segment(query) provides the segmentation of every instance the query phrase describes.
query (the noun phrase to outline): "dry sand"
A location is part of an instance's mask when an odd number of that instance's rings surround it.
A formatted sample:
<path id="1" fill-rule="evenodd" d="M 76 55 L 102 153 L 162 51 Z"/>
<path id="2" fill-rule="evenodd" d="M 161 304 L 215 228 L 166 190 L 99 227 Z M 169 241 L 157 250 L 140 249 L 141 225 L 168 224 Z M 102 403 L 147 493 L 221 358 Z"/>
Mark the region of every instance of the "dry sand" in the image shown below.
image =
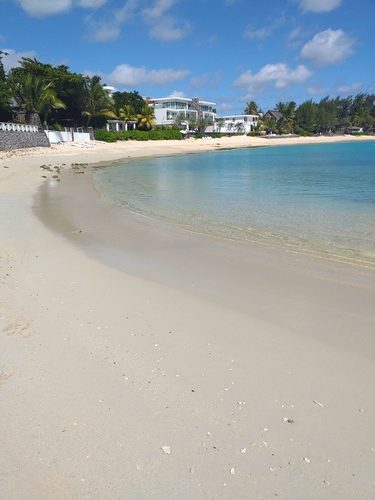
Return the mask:
<path id="1" fill-rule="evenodd" d="M 88 163 L 129 157 L 183 153 L 229 147 L 274 143 L 278 140 L 236 138 L 230 139 L 160 143 L 97 144 L 88 150 L 65 145 L 46 150 L 3 153 L 0 162 L 0 341 L 0 499 L 194 499 L 373 499 L 375 495 L 375 402 L 372 391 L 375 372 L 375 272 L 366 269 L 295 254 L 279 248 L 216 241 L 119 215 L 94 193 L 87 168 L 83 176 L 65 171 L 59 184 L 41 165 Z M 282 140 L 276 144 L 316 142 L 322 138 Z"/>

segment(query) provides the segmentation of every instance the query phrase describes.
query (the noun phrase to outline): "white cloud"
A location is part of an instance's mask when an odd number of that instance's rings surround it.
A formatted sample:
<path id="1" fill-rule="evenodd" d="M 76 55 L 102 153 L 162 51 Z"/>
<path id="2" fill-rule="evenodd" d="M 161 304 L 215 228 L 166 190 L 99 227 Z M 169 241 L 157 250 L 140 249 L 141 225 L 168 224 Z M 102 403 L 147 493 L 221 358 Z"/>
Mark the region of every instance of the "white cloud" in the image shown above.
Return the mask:
<path id="1" fill-rule="evenodd" d="M 256 28 L 254 28 L 250 25 L 247 26 L 244 32 L 244 37 L 250 40 L 262 40 L 268 37 L 276 30 L 285 23 L 285 16 L 282 14 L 270 20 L 263 26 Z"/>
<path id="2" fill-rule="evenodd" d="M 189 22 L 179 26 L 173 18 L 169 17 L 165 17 L 159 19 L 155 22 L 150 30 L 150 34 L 151 38 L 152 38 L 164 41 L 174 41 L 179 40 L 187 36 L 190 31 L 190 27 Z"/>
<path id="3" fill-rule="evenodd" d="M 330 93 L 330 89 L 319 84 L 314 84 L 307 87 L 307 92 L 311 95 L 327 95 Z"/>
<path id="4" fill-rule="evenodd" d="M 274 30 L 274 27 L 270 25 L 271 26 L 265 26 L 261 28 L 255 29 L 253 29 L 250 25 L 246 28 L 244 33 L 244 37 L 250 40 L 256 39 L 261 40 L 262 40 L 270 36 Z"/>
<path id="5" fill-rule="evenodd" d="M 114 12 L 114 16 L 115 20 L 119 23 L 123 23 L 129 20 L 133 15 L 136 9 L 138 2 L 138 0 L 127 0 L 122 7 L 118 9 Z"/>
<path id="6" fill-rule="evenodd" d="M 60 14 L 70 9 L 72 5 L 72 0 L 16 0 L 23 10 L 31 16 L 34 17 L 41 18 L 46 17 L 50 15 Z"/>
<path id="7" fill-rule="evenodd" d="M 89 39 L 98 42 L 110 42 L 115 40 L 119 37 L 121 30 L 120 25 L 116 24 L 112 24 L 104 22 L 101 23 L 99 22 L 90 21 L 90 28 Z"/>
<path id="8" fill-rule="evenodd" d="M 303 46 L 301 53 L 302 57 L 311 61 L 318 66 L 327 66 L 337 64 L 353 54 L 353 48 L 355 41 L 341 30 L 333 30 L 329 29 L 318 33 L 308 42 Z"/>
<path id="9" fill-rule="evenodd" d="M 348 95 L 360 91 L 358 90 L 362 87 L 362 83 L 358 82 L 355 82 L 350 85 L 342 86 L 338 87 L 337 90 L 338 93 Z"/>
<path id="10" fill-rule="evenodd" d="M 297 26 L 288 33 L 287 39 L 290 43 L 291 42 L 297 39 L 301 36 L 302 32 L 302 28 L 299 26 Z"/>
<path id="11" fill-rule="evenodd" d="M 300 27 L 302 26 L 297 26 L 289 32 L 286 38 L 286 42 L 287 46 L 291 48 L 295 48 L 302 44 L 302 39 L 305 35 L 306 37 L 306 32 Z"/>
<path id="12" fill-rule="evenodd" d="M 143 11 L 143 15 L 147 18 L 155 18 L 160 17 L 164 14 L 175 4 L 175 0 L 155 0 L 154 3 L 153 7 L 144 9 Z"/>
<path id="13" fill-rule="evenodd" d="M 149 34 L 151 38 L 169 42 L 179 40 L 187 36 L 190 31 L 190 26 L 188 22 L 180 24 L 175 18 L 167 14 L 169 10 L 173 7 L 177 0 L 154 0 L 153 6 L 149 8 L 143 9 L 142 14 L 145 22 L 150 25 L 150 29 Z"/>
<path id="14" fill-rule="evenodd" d="M 208 87 L 212 88 L 217 86 L 220 82 L 222 77 L 220 73 L 218 72 L 217 72 L 213 74 L 209 73 L 208 73 L 195 77 L 191 78 L 190 82 L 190 86 L 193 88 L 197 88 L 197 89 L 201 88 Z"/>
<path id="15" fill-rule="evenodd" d="M 61 14 L 68 11 L 74 4 L 84 8 L 90 8 L 95 9 L 104 5 L 109 0 L 15 0 L 26 13 L 33 17 L 40 18 L 49 17 L 47 16 Z"/>
<path id="16" fill-rule="evenodd" d="M 186 70 L 166 69 L 148 69 L 144 67 L 136 67 L 126 64 L 122 64 L 115 67 L 111 74 L 105 76 L 106 81 L 114 85 L 132 87 L 142 84 L 157 85 L 163 85 L 183 79 L 190 75 L 190 71 Z"/>
<path id="17" fill-rule="evenodd" d="M 218 112 L 224 113 L 227 112 L 233 111 L 234 107 L 234 103 L 232 99 L 230 100 L 219 100 L 216 107 Z"/>
<path id="18" fill-rule="evenodd" d="M 235 82 L 236 86 L 245 88 L 249 92 L 258 92 L 263 91 L 267 83 L 274 83 L 275 87 L 279 89 L 305 82 L 313 73 L 303 65 L 299 65 L 294 69 L 289 68 L 285 63 L 278 63 L 276 64 L 266 64 L 258 73 L 254 74 L 249 70 L 241 74 Z"/>
<path id="19" fill-rule="evenodd" d="M 316 12 L 329 12 L 335 9 L 341 5 L 342 0 L 300 0 L 300 6 L 303 10 L 307 11 Z"/>
<path id="20" fill-rule="evenodd" d="M 100 7 L 107 3 L 108 0 L 77 0 L 77 5 L 84 8 L 90 8 L 95 9 Z"/>
<path id="21" fill-rule="evenodd" d="M 4 68 L 6 72 L 15 67 L 19 66 L 19 60 L 23 57 L 27 57 L 31 58 L 35 56 L 36 52 L 32 50 L 23 52 L 18 52 L 13 49 L 1 48 L 0 51 L 1 51 L 7 54 L 8 55 L 3 55 L 3 62 Z"/>
<path id="22" fill-rule="evenodd" d="M 181 91 L 174 90 L 170 95 L 172 97 L 178 97 L 182 98 L 186 97 L 186 96 L 185 92 Z"/>
<path id="23" fill-rule="evenodd" d="M 131 19 L 135 11 L 137 4 L 137 0 L 127 0 L 121 8 L 114 10 L 108 18 L 97 21 L 91 15 L 86 17 L 86 23 L 89 29 L 88 38 L 97 42 L 110 42 L 116 40 L 119 36 L 121 32 L 121 26 L 123 24 Z"/>

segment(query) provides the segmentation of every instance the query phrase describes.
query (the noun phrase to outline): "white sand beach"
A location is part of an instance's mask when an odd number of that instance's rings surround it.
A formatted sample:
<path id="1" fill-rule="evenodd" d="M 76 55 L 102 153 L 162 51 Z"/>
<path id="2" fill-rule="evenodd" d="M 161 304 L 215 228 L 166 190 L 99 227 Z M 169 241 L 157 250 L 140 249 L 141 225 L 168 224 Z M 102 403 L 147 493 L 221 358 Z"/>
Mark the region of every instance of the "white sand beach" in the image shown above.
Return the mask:
<path id="1" fill-rule="evenodd" d="M 0 499 L 204 499 L 373 499 L 375 495 L 375 406 L 373 383 L 375 376 L 375 270 L 295 253 L 286 249 L 254 244 L 240 245 L 168 228 L 132 217 L 120 217 L 93 189 L 89 165 L 118 159 L 190 153 L 227 148 L 363 140 L 370 138 L 336 137 L 273 139 L 239 137 L 194 141 L 131 142 L 85 146 L 58 145 L 51 148 L 0 153 L 0 440 Z"/>

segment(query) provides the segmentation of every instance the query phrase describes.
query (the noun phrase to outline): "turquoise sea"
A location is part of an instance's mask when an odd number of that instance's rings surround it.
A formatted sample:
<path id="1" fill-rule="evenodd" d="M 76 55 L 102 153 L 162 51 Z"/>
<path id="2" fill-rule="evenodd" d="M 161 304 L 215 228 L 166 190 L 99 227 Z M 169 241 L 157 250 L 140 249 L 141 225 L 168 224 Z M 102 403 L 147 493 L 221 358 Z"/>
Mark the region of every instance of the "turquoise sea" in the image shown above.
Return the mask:
<path id="1" fill-rule="evenodd" d="M 344 143 L 245 149 L 179 156 L 162 157 L 109 166 L 96 171 L 94 181 L 99 192 L 127 210 L 183 227 L 192 231 L 237 240 L 247 240 L 285 245 L 299 251 L 329 255 L 375 265 L 375 141 L 356 143 Z"/>

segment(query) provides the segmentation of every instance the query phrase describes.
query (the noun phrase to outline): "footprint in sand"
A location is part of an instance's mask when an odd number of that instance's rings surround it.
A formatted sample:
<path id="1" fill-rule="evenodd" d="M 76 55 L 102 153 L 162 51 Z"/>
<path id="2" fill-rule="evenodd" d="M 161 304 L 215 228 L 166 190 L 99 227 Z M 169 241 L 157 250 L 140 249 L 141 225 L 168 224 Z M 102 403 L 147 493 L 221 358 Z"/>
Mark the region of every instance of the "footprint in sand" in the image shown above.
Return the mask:
<path id="1" fill-rule="evenodd" d="M 9 336 L 18 336 L 27 337 L 31 336 L 30 329 L 30 324 L 27 322 L 20 321 L 16 321 L 11 323 L 4 329 L 5 334 Z"/>
<path id="2" fill-rule="evenodd" d="M 0 386 L 8 380 L 11 376 L 11 374 L 3 371 L 0 371 Z"/>

